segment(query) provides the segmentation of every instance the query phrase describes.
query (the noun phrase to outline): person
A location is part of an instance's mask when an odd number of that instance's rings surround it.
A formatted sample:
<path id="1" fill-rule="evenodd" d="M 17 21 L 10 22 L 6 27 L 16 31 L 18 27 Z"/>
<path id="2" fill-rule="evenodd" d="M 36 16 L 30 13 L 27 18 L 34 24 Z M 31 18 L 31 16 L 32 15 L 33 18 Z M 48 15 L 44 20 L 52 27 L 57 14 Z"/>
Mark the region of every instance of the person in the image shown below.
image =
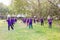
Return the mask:
<path id="1" fill-rule="evenodd" d="M 37 21 L 37 19 L 36 21 L 37 17 L 35 15 L 33 20 L 35 24 Z"/>
<path id="2" fill-rule="evenodd" d="M 34 23 L 36 23 L 35 17 L 34 19 Z"/>
<path id="3" fill-rule="evenodd" d="M 17 21 L 17 18 L 14 18 L 14 25 Z"/>
<path id="4" fill-rule="evenodd" d="M 15 21 L 14 17 L 11 17 L 11 24 L 13 25 L 10 25 L 14 27 Z"/>
<path id="5" fill-rule="evenodd" d="M 44 25 L 44 18 L 41 17 L 40 20 L 41 25 Z"/>
<path id="6" fill-rule="evenodd" d="M 29 18 L 27 18 L 26 21 L 27 26 L 29 26 Z"/>
<path id="7" fill-rule="evenodd" d="M 10 26 L 13 31 L 14 29 L 11 22 L 11 18 L 9 17 L 7 20 L 8 26 L 8 30 L 10 30 Z"/>
<path id="8" fill-rule="evenodd" d="M 26 23 L 26 18 L 22 18 L 23 23 Z"/>
<path id="9" fill-rule="evenodd" d="M 32 18 L 29 18 L 29 28 L 33 28 L 32 22 Z"/>
<path id="10" fill-rule="evenodd" d="M 52 28 L 52 19 L 49 15 L 48 20 L 49 28 Z"/>

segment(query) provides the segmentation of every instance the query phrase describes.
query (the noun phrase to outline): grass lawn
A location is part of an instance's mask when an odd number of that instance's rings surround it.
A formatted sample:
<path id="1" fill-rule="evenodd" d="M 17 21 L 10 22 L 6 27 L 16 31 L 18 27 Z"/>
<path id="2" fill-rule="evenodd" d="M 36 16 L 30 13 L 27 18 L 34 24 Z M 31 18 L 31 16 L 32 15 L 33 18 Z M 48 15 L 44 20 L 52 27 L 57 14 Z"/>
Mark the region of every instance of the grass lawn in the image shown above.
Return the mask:
<path id="1" fill-rule="evenodd" d="M 33 24 L 33 29 L 28 29 L 30 28 L 26 27 L 26 25 L 18 21 L 15 25 L 14 28 L 16 29 L 8 31 L 7 28 L 7 23 L 2 21 L 0 21 L 0 40 L 60 40 L 60 26 L 56 25 L 56 22 L 54 22 L 52 28 L 50 28 L 52 29 L 48 28 L 48 25 L 46 21 L 44 26 L 41 26 L 40 23 Z"/>

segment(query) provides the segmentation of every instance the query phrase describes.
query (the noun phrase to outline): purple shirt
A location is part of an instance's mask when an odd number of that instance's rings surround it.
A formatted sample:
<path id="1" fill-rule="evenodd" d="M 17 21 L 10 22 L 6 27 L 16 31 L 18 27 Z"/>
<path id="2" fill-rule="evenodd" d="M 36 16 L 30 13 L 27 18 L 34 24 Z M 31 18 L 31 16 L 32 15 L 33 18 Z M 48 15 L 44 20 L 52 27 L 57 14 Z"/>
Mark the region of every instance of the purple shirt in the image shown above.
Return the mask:
<path id="1" fill-rule="evenodd" d="M 11 26 L 11 19 L 9 19 L 7 20 L 8 26 Z"/>
<path id="2" fill-rule="evenodd" d="M 30 17 L 29 22 L 29 24 L 32 24 L 32 19 Z"/>
<path id="3" fill-rule="evenodd" d="M 49 24 L 51 21 L 52 23 L 52 18 L 48 19 Z"/>
<path id="4" fill-rule="evenodd" d="M 45 19 L 41 18 L 40 21 L 43 22 L 44 20 Z"/>
<path id="5" fill-rule="evenodd" d="M 26 22 L 26 18 L 24 18 L 21 20 L 25 23 Z"/>
<path id="6" fill-rule="evenodd" d="M 27 17 L 27 23 L 29 23 L 29 19 Z"/>
<path id="7" fill-rule="evenodd" d="M 13 25 L 15 21 L 14 18 L 11 18 L 11 22 Z"/>
<path id="8" fill-rule="evenodd" d="M 14 22 L 17 22 L 17 20 L 18 19 L 14 18 Z"/>

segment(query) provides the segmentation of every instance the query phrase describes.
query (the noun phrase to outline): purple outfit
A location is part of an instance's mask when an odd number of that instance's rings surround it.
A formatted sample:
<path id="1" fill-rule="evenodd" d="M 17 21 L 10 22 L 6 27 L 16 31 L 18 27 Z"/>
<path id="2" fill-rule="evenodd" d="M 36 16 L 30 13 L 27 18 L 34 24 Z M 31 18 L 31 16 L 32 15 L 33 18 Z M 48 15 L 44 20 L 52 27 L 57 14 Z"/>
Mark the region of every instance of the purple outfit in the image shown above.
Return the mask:
<path id="1" fill-rule="evenodd" d="M 26 19 L 27 27 L 29 24 L 29 18 Z"/>
<path id="2" fill-rule="evenodd" d="M 52 25 L 52 18 L 50 18 L 49 20 L 48 18 L 49 27 L 53 26 Z"/>
<path id="3" fill-rule="evenodd" d="M 26 18 L 24 18 L 22 19 L 23 23 L 26 23 Z"/>
<path id="4" fill-rule="evenodd" d="M 11 26 L 12 31 L 14 29 L 12 23 L 14 22 L 10 19 L 12 18 L 8 18 L 7 22 L 8 24 L 8 29 L 9 31 Z"/>
<path id="5" fill-rule="evenodd" d="M 14 24 L 15 22 L 14 18 L 11 18 L 11 23 Z"/>
<path id="6" fill-rule="evenodd" d="M 44 20 L 44 19 L 42 17 L 40 20 L 42 24 Z"/>
<path id="7" fill-rule="evenodd" d="M 10 17 L 7 21 L 9 27 L 10 25 L 11 27 L 11 22 Z"/>
<path id="8" fill-rule="evenodd" d="M 52 23 L 52 19 L 48 19 L 48 23 L 51 24 Z"/>
<path id="9" fill-rule="evenodd" d="M 32 18 L 30 18 L 29 21 L 29 28 L 33 28 L 32 23 Z"/>
<path id="10" fill-rule="evenodd" d="M 45 24 L 44 23 L 44 19 L 42 18 L 40 18 L 41 25 Z"/>
<path id="11" fill-rule="evenodd" d="M 17 19 L 15 17 L 15 22 L 17 22 Z"/>
<path id="12" fill-rule="evenodd" d="M 29 22 L 29 24 L 32 24 L 32 19 L 30 17 Z"/>

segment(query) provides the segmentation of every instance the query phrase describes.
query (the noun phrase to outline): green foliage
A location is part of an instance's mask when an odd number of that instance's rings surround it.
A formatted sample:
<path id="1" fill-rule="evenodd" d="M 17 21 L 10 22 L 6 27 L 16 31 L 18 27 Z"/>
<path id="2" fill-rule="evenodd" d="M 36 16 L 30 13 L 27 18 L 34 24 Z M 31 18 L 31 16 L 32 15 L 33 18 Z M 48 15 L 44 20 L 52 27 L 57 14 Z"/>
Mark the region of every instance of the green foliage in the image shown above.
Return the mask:
<path id="1" fill-rule="evenodd" d="M 27 11 L 26 8 L 28 4 L 25 0 L 14 0 L 13 5 L 12 3 L 13 9 L 14 10 L 16 11 L 13 11 L 17 13 L 17 14 L 21 13 L 25 13 Z"/>
<path id="2" fill-rule="evenodd" d="M 16 14 L 20 14 L 20 13 L 29 15 L 30 17 L 30 15 L 33 16 L 41 17 L 42 16 L 47 17 L 48 15 L 57 16 L 55 15 L 60 15 L 59 10 L 58 6 L 57 8 L 58 0 L 57 1 L 55 0 L 56 1 L 52 0 L 54 1 L 50 0 L 51 1 L 45 0 L 14 0 L 12 3 L 11 8 L 12 6 L 12 11 L 16 13 Z"/>
<path id="3" fill-rule="evenodd" d="M 8 11 L 9 13 L 9 11 L 8 7 L 1 3 L 0 4 L 0 14 L 4 14 L 3 15 L 7 13 Z"/>

